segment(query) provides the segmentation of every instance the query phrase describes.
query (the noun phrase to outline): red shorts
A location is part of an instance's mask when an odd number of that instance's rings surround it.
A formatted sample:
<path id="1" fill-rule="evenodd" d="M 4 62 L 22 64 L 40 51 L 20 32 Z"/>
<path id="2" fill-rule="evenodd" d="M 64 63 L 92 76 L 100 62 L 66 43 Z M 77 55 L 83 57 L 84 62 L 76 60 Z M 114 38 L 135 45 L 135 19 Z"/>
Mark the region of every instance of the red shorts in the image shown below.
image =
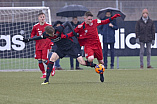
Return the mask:
<path id="1" fill-rule="evenodd" d="M 43 59 L 48 60 L 48 57 L 49 49 L 45 49 L 41 50 L 36 50 L 35 53 L 35 59 Z"/>
<path id="2" fill-rule="evenodd" d="M 101 44 L 98 44 L 91 47 L 92 46 L 85 46 L 84 52 L 85 50 L 85 55 L 86 59 L 90 56 L 95 56 L 93 57 L 98 59 L 96 60 L 103 60 L 103 56 Z"/>

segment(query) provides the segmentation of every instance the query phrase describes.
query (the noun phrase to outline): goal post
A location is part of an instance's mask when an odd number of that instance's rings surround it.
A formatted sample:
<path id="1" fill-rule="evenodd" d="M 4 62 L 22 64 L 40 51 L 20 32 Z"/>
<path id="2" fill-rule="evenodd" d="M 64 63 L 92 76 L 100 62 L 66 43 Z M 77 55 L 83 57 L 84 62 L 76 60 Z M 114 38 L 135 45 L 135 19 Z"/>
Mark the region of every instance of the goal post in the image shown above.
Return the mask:
<path id="1" fill-rule="evenodd" d="M 30 42 L 25 44 L 22 40 L 24 38 L 29 38 L 33 27 L 37 22 L 38 24 L 38 14 L 42 12 L 45 13 L 46 17 L 46 22 L 50 24 L 51 24 L 51 16 L 49 7 L 0 7 L 0 70 L 19 69 L 19 70 L 28 69 L 38 69 L 38 62 L 34 59 L 35 49 L 35 42 L 33 41 Z"/>

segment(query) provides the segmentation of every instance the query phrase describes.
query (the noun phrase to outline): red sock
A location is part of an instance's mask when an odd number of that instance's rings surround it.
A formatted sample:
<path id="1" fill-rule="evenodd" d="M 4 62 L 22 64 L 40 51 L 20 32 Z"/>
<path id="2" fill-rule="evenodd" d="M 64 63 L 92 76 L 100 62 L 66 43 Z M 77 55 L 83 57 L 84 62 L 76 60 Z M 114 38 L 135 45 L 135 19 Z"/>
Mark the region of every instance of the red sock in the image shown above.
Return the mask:
<path id="1" fill-rule="evenodd" d="M 39 63 L 39 67 L 43 74 L 45 73 L 45 69 L 43 63 Z"/>

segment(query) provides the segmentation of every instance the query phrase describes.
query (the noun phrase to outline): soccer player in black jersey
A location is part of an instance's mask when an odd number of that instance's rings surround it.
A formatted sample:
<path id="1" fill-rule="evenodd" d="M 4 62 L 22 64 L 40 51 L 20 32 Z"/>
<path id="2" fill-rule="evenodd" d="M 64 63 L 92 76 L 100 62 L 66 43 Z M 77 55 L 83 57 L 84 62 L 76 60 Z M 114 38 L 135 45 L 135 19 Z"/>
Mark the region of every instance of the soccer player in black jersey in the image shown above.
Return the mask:
<path id="1" fill-rule="evenodd" d="M 48 61 L 47 69 L 46 80 L 42 83 L 41 83 L 42 85 L 47 84 L 49 84 L 49 77 L 53 67 L 54 63 L 57 59 L 62 58 L 67 55 L 74 57 L 72 58 L 77 58 L 78 62 L 82 65 L 87 66 L 94 67 L 97 65 L 91 62 L 85 61 L 84 61 L 83 57 L 81 55 L 81 51 L 77 46 L 71 39 L 67 38 L 61 38 L 67 36 L 68 38 L 68 35 L 67 34 L 63 34 L 63 31 L 66 26 L 69 26 L 75 36 L 78 34 L 74 32 L 74 30 L 71 25 L 70 22 L 66 22 L 64 23 L 60 26 L 54 29 L 52 26 L 46 26 L 45 28 L 45 32 L 40 36 L 35 37 L 28 39 L 23 39 L 24 42 L 28 42 L 34 40 L 44 39 L 48 38 L 53 40 L 57 46 L 58 48 L 51 56 L 49 63 Z M 103 82 L 105 77 L 101 76 L 100 77 L 101 82 Z"/>

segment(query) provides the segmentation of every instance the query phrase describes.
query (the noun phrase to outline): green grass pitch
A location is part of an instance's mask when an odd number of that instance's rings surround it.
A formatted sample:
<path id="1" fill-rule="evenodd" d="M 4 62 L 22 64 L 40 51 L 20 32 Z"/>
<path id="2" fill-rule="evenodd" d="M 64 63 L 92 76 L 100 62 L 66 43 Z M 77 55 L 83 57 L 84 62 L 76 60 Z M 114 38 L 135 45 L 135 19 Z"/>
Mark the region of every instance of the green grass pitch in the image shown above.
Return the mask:
<path id="1" fill-rule="evenodd" d="M 6 70 L 10 69 L 12 70 L 17 69 L 21 70 L 19 69 L 38 69 L 38 61 L 33 58 L 22 58 L 24 59 L 18 58 L 14 58 L 16 59 L 0 59 L 0 70 Z M 131 56 L 129 57 L 119 57 L 119 69 L 139 69 L 140 67 L 140 60 L 139 56 Z M 69 57 L 66 57 L 62 59 L 61 58 L 60 63 L 61 65 L 64 69 L 69 70 L 70 68 L 70 61 Z M 155 68 L 157 68 L 157 56 L 152 56 L 151 59 L 151 65 Z M 148 67 L 147 66 L 146 59 L 147 61 L 146 55 L 144 58 L 144 68 Z M 115 70 L 117 67 L 117 57 L 115 57 Z M 110 57 L 108 57 L 108 68 L 110 68 Z M 85 69 L 89 69 L 85 66 L 83 66 L 79 65 Z M 96 59 L 93 61 L 96 63 L 98 63 Z M 75 63 L 75 60 L 74 61 Z"/>
<path id="2" fill-rule="evenodd" d="M 157 57 L 153 56 L 151 59 L 151 64 L 155 69 L 146 69 L 146 67 L 143 69 L 139 69 L 139 57 L 119 57 L 119 61 L 120 61 L 119 65 L 120 69 L 116 69 L 112 70 L 108 69 L 105 70 L 105 82 L 101 83 L 99 79 L 99 75 L 92 68 L 80 66 L 84 68 L 84 70 L 76 71 L 77 70 L 72 71 L 68 69 L 70 69 L 69 58 L 65 58 L 61 60 L 61 66 L 66 70 L 62 71 L 57 71 L 54 77 L 50 77 L 50 85 L 40 85 L 45 79 L 40 79 L 41 75 L 42 75 L 40 71 L 32 71 L 28 72 L 24 70 L 19 72 L 6 72 L 0 71 L 0 77 L 1 81 L 0 88 L 0 104 L 157 104 L 157 66 L 156 62 Z M 6 61 L 3 59 L 0 60 L 1 64 L 1 70 L 8 70 L 4 68 L 2 63 Z M 13 67 L 9 66 L 14 70 L 18 67 L 21 67 L 16 65 Z M 37 63 L 30 67 L 38 68 Z M 144 59 L 145 65 L 146 65 L 146 56 Z M 37 62 L 35 59 L 31 59 L 29 60 Z M 115 57 L 115 68 L 117 63 Z M 20 61 L 20 59 L 16 59 L 16 61 Z M 97 62 L 96 60 L 93 61 Z"/>
<path id="3" fill-rule="evenodd" d="M 157 71 L 156 69 L 152 69 L 148 70 L 147 69 L 139 70 L 140 69 L 132 70 L 105 70 L 105 82 L 101 83 L 99 80 L 99 75 L 92 69 L 87 70 L 75 71 L 56 71 L 56 75 L 54 77 L 50 77 L 50 85 L 41 85 L 44 79 L 40 79 L 41 72 L 0 72 L 0 77 L 1 81 L 0 88 L 0 104 L 157 104 L 157 79 L 156 75 Z"/>

